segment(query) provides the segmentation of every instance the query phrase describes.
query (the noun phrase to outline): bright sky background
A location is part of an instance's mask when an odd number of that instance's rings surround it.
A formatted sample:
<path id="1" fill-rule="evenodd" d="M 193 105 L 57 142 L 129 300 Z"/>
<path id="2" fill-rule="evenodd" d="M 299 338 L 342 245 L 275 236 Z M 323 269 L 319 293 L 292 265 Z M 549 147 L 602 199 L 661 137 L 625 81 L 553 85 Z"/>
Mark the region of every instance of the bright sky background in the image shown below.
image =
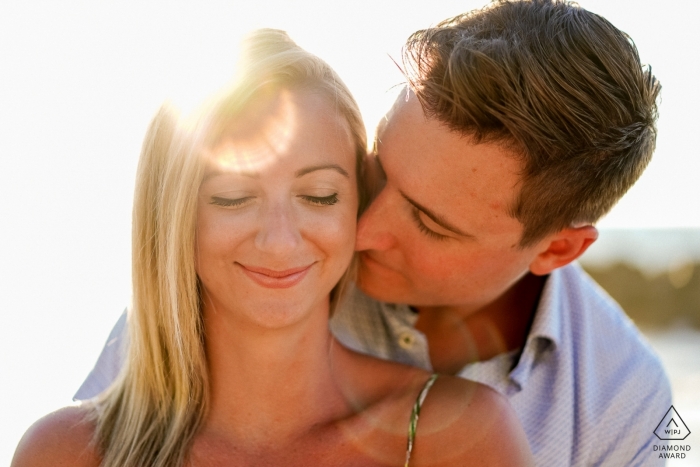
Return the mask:
<path id="1" fill-rule="evenodd" d="M 303 1 L 138 2 L 32 1 L 0 3 L 0 288 L 3 312 L 0 342 L 0 464 L 7 463 L 20 435 L 35 418 L 67 402 L 91 367 L 112 324 L 130 298 L 130 216 L 134 175 L 141 142 L 149 120 L 162 102 L 169 98 L 186 106 L 195 103 L 231 77 L 240 35 L 257 27 L 286 28 L 299 44 L 325 59 L 339 72 L 359 101 L 368 126 L 372 128 L 390 104 L 389 88 L 403 80 L 387 53 L 395 57 L 408 34 L 447 17 L 485 4 L 481 1 L 367 1 L 337 2 Z M 697 2 L 663 4 L 630 0 L 584 1 L 583 6 L 603 15 L 634 38 L 644 63 L 650 63 L 663 85 L 657 152 L 643 178 L 600 225 L 606 227 L 700 227 L 700 162 L 695 114 L 700 105 L 697 81 L 700 69 L 696 54 L 700 47 L 697 19 L 700 8 Z"/>

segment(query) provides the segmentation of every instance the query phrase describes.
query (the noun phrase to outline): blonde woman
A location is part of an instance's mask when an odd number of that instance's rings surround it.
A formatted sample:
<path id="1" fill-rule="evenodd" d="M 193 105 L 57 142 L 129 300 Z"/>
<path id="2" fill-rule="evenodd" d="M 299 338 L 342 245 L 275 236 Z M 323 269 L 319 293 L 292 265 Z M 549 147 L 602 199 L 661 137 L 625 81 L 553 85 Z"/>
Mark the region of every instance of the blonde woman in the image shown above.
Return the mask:
<path id="1" fill-rule="evenodd" d="M 23 437 L 13 460 L 14 467 L 59 465 L 119 467 L 168 466 L 382 466 L 529 465 L 531 459 L 525 436 L 507 402 L 485 386 L 368 357 L 343 348 L 327 330 L 334 301 L 341 299 L 352 257 L 357 216 L 364 202 L 361 174 L 366 141 L 359 109 L 345 86 L 325 62 L 299 48 L 281 31 L 261 30 L 249 38 L 235 85 L 208 103 L 194 118 L 184 120 L 164 108 L 155 118 L 146 137 L 138 171 L 133 220 L 133 303 L 129 315 L 130 342 L 127 361 L 117 381 L 97 398 L 80 406 L 64 408 L 39 420 Z"/>

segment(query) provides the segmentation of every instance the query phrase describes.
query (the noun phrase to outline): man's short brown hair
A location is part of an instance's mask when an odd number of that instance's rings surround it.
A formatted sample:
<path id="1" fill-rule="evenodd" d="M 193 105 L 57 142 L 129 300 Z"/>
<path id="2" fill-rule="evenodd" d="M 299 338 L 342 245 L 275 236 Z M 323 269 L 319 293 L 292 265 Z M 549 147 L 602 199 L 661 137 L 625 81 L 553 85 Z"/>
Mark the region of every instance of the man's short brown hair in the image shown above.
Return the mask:
<path id="1" fill-rule="evenodd" d="M 499 142 L 516 151 L 524 160 L 523 185 L 510 211 L 525 226 L 520 246 L 527 246 L 554 232 L 578 223 L 593 223 L 606 214 L 639 177 L 650 160 L 655 147 L 657 110 L 656 101 L 661 85 L 648 68 L 641 65 L 637 50 L 630 37 L 603 18 L 569 2 L 554 0 L 496 1 L 485 8 L 442 21 L 436 27 L 415 32 L 407 41 L 403 57 L 409 82 L 429 118 L 436 118 L 453 130 L 469 136 L 477 142 Z"/>

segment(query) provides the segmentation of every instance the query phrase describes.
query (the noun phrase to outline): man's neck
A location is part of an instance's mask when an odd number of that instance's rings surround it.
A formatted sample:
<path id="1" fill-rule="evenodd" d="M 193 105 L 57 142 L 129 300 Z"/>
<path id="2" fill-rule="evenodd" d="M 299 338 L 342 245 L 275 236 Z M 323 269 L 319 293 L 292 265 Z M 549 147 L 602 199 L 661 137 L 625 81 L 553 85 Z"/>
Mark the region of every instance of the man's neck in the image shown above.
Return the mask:
<path id="1" fill-rule="evenodd" d="M 456 374 L 467 364 L 490 359 L 498 355 L 523 347 L 543 288 L 546 277 L 527 274 L 495 300 L 475 310 L 456 306 L 434 307 L 420 307 L 416 328 L 426 335 L 428 342 L 431 362 L 435 371 L 448 374 Z"/>

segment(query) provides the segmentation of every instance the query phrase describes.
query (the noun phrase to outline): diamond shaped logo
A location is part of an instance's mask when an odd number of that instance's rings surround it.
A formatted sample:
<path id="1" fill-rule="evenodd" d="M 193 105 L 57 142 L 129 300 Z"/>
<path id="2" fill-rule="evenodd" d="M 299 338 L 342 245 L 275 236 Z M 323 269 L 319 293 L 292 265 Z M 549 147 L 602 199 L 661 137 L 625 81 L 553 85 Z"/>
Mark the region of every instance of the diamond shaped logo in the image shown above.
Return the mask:
<path id="1" fill-rule="evenodd" d="M 690 433 L 690 431 L 674 407 L 671 406 L 653 433 L 661 440 L 684 440 Z"/>

